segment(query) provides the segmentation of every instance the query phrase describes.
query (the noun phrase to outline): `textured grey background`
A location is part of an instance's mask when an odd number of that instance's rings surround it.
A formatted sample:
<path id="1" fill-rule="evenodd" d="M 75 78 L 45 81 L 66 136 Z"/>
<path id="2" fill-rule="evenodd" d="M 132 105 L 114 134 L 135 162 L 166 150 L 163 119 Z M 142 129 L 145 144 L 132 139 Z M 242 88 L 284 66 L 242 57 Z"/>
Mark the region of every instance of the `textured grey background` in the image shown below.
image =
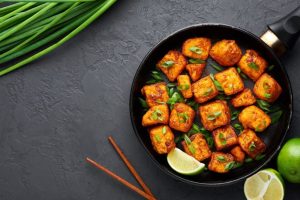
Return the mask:
<path id="1" fill-rule="evenodd" d="M 1 122 L 0 131 L 0 200 L 33 199 L 50 200 L 91 199 L 143 199 L 101 172 L 83 162 L 86 155 L 90 156 L 131 182 L 136 183 L 106 139 L 108 135 L 113 135 L 130 160 L 159 199 L 243 199 L 243 183 L 219 188 L 203 188 L 186 185 L 167 176 L 154 165 L 134 136 L 130 121 L 128 104 L 130 87 L 135 72 L 144 55 L 160 40 L 176 30 L 195 23 L 212 22 L 219 22 L 233 25 L 247 29 L 259 35 L 265 30 L 266 25 L 286 14 L 300 4 L 300 0 L 263 0 L 259 1 L 221 0 L 190 1 L 173 0 L 167 1 L 132 0 L 128 1 L 120 1 L 98 20 L 76 37 L 52 53 L 16 72 L 0 78 L 0 118 Z M 299 103 L 300 99 L 300 40 L 294 50 L 282 58 L 291 80 L 294 92 L 295 110 L 289 137 L 300 136 L 300 107 Z M 288 184 L 286 192 L 286 199 L 299 199 L 300 195 L 299 186 Z"/>

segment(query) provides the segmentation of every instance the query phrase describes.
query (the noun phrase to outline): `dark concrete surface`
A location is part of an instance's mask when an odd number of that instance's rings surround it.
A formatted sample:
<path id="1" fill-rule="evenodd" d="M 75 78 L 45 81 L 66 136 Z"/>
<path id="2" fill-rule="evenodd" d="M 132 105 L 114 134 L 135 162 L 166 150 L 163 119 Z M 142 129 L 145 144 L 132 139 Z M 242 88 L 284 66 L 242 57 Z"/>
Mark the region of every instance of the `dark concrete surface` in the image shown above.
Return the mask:
<path id="1" fill-rule="evenodd" d="M 134 135 L 129 116 L 128 100 L 131 83 L 136 69 L 147 52 L 160 40 L 176 30 L 192 24 L 207 22 L 219 22 L 233 25 L 247 29 L 258 35 L 266 29 L 266 25 L 286 14 L 300 4 L 300 0 L 262 0 L 258 1 L 222 0 L 185 1 L 179 0 L 160 1 L 138 0 L 120 1 L 98 20 L 76 37 L 55 51 L 22 69 L 0 78 L 0 124 L 0 200 L 56 200 L 85 199 L 89 200 L 143 199 L 103 173 L 86 164 L 84 160 L 85 156 L 90 156 L 131 182 L 136 183 L 106 139 L 112 134 L 158 199 L 244 199 L 243 182 L 226 187 L 212 188 L 205 188 L 190 186 L 172 179 L 159 170 L 149 158 Z M 291 80 L 294 94 L 294 117 L 288 137 L 300 136 L 300 61 L 300 40 L 293 50 L 282 58 Z M 293 200 L 300 199 L 299 185 L 286 184 L 286 199 Z"/>

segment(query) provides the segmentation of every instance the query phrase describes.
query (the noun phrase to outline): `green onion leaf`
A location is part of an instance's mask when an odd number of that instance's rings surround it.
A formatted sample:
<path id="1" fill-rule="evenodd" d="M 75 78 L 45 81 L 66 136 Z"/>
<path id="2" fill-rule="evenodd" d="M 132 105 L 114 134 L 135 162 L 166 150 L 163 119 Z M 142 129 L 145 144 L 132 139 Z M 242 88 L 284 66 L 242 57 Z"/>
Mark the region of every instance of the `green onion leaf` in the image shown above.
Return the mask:
<path id="1" fill-rule="evenodd" d="M 198 59 L 189 59 L 189 63 L 196 64 L 203 64 L 206 62 L 204 60 Z"/>
<path id="2" fill-rule="evenodd" d="M 264 93 L 264 97 L 269 99 L 273 96 L 272 95 L 268 93 Z"/>
<path id="3" fill-rule="evenodd" d="M 142 107 L 142 108 L 147 109 L 149 108 L 146 102 L 143 98 L 140 97 L 138 98 L 140 103 Z"/>
<path id="4" fill-rule="evenodd" d="M 207 120 L 211 121 L 214 120 L 222 114 L 222 112 L 221 111 L 217 111 L 213 113 L 208 115 L 207 118 Z"/>
<path id="5" fill-rule="evenodd" d="M 191 47 L 188 49 L 194 53 L 198 54 L 198 55 L 202 54 L 202 49 L 196 46 L 192 46 L 194 47 Z"/>
<path id="6" fill-rule="evenodd" d="M 172 67 L 175 63 L 174 61 L 170 60 L 165 62 L 161 65 L 163 66 L 161 67 L 168 68 Z"/>
<path id="7" fill-rule="evenodd" d="M 263 100 L 259 100 L 258 98 L 257 102 L 258 106 L 263 110 L 266 111 L 270 111 L 270 107 L 271 105 L 267 102 Z"/>
<path id="8" fill-rule="evenodd" d="M 262 160 L 265 156 L 265 154 L 260 154 L 256 156 L 255 159 L 255 160 L 259 161 L 257 160 Z"/>
<path id="9" fill-rule="evenodd" d="M 167 130 L 166 131 L 166 126 L 163 126 L 162 131 L 163 134 L 166 134 Z"/>
<path id="10" fill-rule="evenodd" d="M 217 156 L 217 160 L 221 162 L 226 162 L 226 160 L 224 156 Z"/>
<path id="11" fill-rule="evenodd" d="M 252 63 L 248 63 L 248 66 L 253 69 L 257 71 L 259 70 L 259 66 L 254 62 L 250 62 Z"/>
<path id="12" fill-rule="evenodd" d="M 239 124 L 237 123 L 232 126 L 237 130 L 242 131 L 243 129 L 243 127 Z"/>
<path id="13" fill-rule="evenodd" d="M 211 88 L 207 88 L 205 92 L 204 91 L 203 96 L 209 96 L 213 91 L 213 89 Z"/>
<path id="14" fill-rule="evenodd" d="M 232 169 L 235 165 L 235 162 L 233 161 L 228 163 L 227 163 L 225 167 L 225 171 L 226 169 L 227 171 Z"/>
<path id="15" fill-rule="evenodd" d="M 191 87 L 187 84 L 183 84 L 178 86 L 177 85 L 177 89 L 181 91 L 189 89 Z"/>
<path id="16" fill-rule="evenodd" d="M 189 115 L 185 112 L 181 113 L 177 113 L 178 119 L 179 117 L 179 122 L 182 123 L 186 123 L 188 121 L 189 117 Z"/>
<path id="17" fill-rule="evenodd" d="M 212 63 L 211 62 L 211 66 L 218 71 L 223 71 L 224 69 L 220 66 L 216 64 Z"/>
<path id="18" fill-rule="evenodd" d="M 240 111 L 234 110 L 231 114 L 231 118 L 232 122 L 233 120 L 237 119 L 238 115 L 239 115 Z"/>
<path id="19" fill-rule="evenodd" d="M 155 136 L 154 134 L 154 137 L 157 142 L 161 142 L 161 140 L 160 136 L 156 134 Z"/>
<path id="20" fill-rule="evenodd" d="M 270 65 L 267 69 L 269 71 L 271 71 L 275 66 L 274 65 Z"/>
<path id="21" fill-rule="evenodd" d="M 254 141 L 252 141 L 249 146 L 249 151 L 252 152 L 256 149 L 256 146 Z"/>
<path id="22" fill-rule="evenodd" d="M 274 124 L 278 122 L 283 113 L 283 111 L 281 110 L 278 111 L 271 114 L 271 124 Z"/>
<path id="23" fill-rule="evenodd" d="M 249 157 L 248 156 L 245 160 L 246 163 L 249 163 L 253 161 L 253 159 Z"/>
<path id="24" fill-rule="evenodd" d="M 212 80 L 218 91 L 224 91 L 220 83 L 216 80 L 215 79 L 213 74 L 210 74 L 210 76 Z"/>

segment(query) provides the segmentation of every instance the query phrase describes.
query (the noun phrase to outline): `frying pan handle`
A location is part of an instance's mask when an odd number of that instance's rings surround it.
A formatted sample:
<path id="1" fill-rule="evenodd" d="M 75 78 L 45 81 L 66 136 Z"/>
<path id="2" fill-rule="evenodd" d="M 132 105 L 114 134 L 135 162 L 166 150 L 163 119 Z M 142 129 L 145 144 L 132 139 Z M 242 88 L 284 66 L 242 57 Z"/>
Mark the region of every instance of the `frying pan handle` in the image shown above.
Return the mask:
<path id="1" fill-rule="evenodd" d="M 290 49 L 293 47 L 300 35 L 300 6 L 286 16 L 280 19 L 274 23 L 269 25 L 268 24 L 269 31 L 270 31 L 276 36 L 279 41 L 278 40 L 277 48 L 279 48 L 280 42 L 282 46 L 283 45 L 285 46 L 281 48 L 282 53 L 286 50 Z M 280 50 L 280 49 L 277 49 L 277 51 Z M 269 35 L 271 34 L 270 32 Z M 265 41 L 263 38 L 262 39 Z"/>

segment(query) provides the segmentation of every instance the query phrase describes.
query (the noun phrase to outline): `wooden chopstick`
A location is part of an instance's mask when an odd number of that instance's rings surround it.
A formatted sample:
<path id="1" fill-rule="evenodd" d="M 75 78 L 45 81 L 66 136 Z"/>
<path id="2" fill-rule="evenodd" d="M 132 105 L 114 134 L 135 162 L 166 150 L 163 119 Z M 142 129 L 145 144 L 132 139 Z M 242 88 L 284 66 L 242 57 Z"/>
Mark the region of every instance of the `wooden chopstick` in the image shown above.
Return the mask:
<path id="1" fill-rule="evenodd" d="M 111 144 L 114 148 L 130 171 L 137 181 L 141 186 L 147 194 L 151 195 L 153 198 L 154 196 L 149 188 L 142 179 L 139 175 L 135 169 L 131 164 L 125 155 L 120 148 L 116 143 L 114 139 L 110 136 L 109 135 L 108 139 Z"/>
<path id="2" fill-rule="evenodd" d="M 124 179 L 115 174 L 111 171 L 101 165 L 95 161 L 91 159 L 88 157 L 86 157 L 86 161 L 94 166 L 99 169 L 103 171 L 109 175 L 123 184 L 134 191 L 139 194 L 145 198 L 149 200 L 157 200 L 154 197 L 146 193 L 140 189 L 130 183 Z"/>

